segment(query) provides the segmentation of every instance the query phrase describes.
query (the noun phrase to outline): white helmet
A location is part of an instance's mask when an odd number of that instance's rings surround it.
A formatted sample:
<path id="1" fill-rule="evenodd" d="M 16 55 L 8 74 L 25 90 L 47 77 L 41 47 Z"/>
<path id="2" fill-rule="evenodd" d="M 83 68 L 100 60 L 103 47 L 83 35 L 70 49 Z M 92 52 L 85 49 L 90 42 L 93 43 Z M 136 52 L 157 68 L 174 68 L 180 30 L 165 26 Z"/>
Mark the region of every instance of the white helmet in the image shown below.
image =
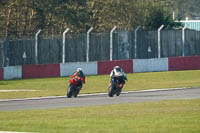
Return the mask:
<path id="1" fill-rule="evenodd" d="M 119 72 L 120 70 L 121 72 L 121 70 L 120 66 L 115 66 L 114 69 Z"/>
<path id="2" fill-rule="evenodd" d="M 120 68 L 120 66 L 115 66 L 114 69 Z"/>
<path id="3" fill-rule="evenodd" d="M 77 68 L 77 72 L 82 71 L 83 71 L 82 68 Z"/>

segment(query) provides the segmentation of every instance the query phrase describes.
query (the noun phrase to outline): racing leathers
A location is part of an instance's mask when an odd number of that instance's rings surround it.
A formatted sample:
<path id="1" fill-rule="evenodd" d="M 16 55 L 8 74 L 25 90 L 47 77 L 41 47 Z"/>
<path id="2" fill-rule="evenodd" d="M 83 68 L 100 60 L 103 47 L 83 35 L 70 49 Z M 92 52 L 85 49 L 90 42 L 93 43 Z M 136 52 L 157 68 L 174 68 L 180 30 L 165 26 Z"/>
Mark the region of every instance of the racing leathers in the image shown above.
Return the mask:
<path id="1" fill-rule="evenodd" d="M 120 88 L 123 88 L 124 83 L 125 85 L 125 80 L 127 80 L 127 78 L 125 72 L 120 68 L 121 69 L 116 69 L 115 68 L 111 71 L 110 75 L 112 81 L 113 79 L 115 81 L 117 78 L 119 80 Z"/>
<path id="2" fill-rule="evenodd" d="M 78 85 L 77 83 L 78 88 L 79 86 L 81 90 L 82 87 L 82 84 L 85 83 L 85 76 L 83 72 L 82 71 L 78 71 L 76 72 L 70 77 L 73 78 L 77 79 Z"/>

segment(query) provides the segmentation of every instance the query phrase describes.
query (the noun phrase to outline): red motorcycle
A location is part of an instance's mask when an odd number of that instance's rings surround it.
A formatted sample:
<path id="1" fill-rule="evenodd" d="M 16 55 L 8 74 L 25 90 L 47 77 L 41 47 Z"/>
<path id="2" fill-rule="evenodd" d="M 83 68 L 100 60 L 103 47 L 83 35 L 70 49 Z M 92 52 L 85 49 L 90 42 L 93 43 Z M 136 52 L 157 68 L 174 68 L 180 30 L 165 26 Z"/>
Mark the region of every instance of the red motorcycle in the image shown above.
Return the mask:
<path id="1" fill-rule="evenodd" d="M 68 89 L 67 90 L 67 94 L 66 94 L 68 98 L 71 98 L 72 96 L 77 97 L 81 88 L 80 85 L 80 84 L 82 81 L 82 79 L 81 78 L 76 76 L 76 77 L 71 78 L 73 77 L 71 77 L 69 81 Z"/>

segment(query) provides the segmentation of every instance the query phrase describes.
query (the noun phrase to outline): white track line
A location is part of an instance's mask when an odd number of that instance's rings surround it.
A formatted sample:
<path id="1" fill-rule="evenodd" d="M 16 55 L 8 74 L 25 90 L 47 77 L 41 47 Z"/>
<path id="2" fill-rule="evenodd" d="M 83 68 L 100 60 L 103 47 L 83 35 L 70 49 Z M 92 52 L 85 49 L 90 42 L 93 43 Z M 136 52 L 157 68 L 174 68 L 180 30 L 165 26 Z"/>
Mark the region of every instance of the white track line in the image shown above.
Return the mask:
<path id="1" fill-rule="evenodd" d="M 0 92 L 33 92 L 38 91 L 40 90 L 0 90 Z M 1 133 L 1 132 L 0 131 L 0 133 Z"/>
<path id="2" fill-rule="evenodd" d="M 0 131 L 0 133 L 32 133 L 30 132 L 18 132 L 6 131 Z"/>
<path id="3" fill-rule="evenodd" d="M 47 97 L 40 97 L 28 98 L 16 99 L 12 99 L 0 100 L 0 102 L 15 101 L 29 100 L 33 100 L 48 99 L 63 98 L 67 97 L 65 96 L 51 96 Z M 134 93 L 145 92 L 150 92 L 161 91 L 176 90 L 188 89 L 192 87 L 184 87 L 182 88 L 176 88 L 160 89 L 154 89 L 148 90 L 132 91 L 122 92 L 122 94 Z M 96 93 L 92 94 L 83 94 L 77 95 L 80 97 L 91 96 L 95 96 L 106 95 L 109 93 Z"/>

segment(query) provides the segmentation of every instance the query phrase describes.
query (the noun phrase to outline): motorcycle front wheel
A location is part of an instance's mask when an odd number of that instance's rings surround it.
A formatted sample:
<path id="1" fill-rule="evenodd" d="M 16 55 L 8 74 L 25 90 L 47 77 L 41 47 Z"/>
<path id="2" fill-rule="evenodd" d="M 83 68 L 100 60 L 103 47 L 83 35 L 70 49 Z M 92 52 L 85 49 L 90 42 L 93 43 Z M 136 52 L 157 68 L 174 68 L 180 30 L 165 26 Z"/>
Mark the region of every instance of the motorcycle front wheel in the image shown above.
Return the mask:
<path id="1" fill-rule="evenodd" d="M 70 85 L 68 87 L 67 93 L 67 97 L 70 98 L 72 97 L 73 91 L 73 87 L 74 86 Z"/>
<path id="2" fill-rule="evenodd" d="M 119 96 L 121 94 L 122 88 L 118 88 L 118 92 L 117 90 L 116 96 Z"/>
<path id="3" fill-rule="evenodd" d="M 108 96 L 111 97 L 113 97 L 114 93 L 114 89 L 112 85 L 110 86 L 109 87 L 108 92 Z"/>

